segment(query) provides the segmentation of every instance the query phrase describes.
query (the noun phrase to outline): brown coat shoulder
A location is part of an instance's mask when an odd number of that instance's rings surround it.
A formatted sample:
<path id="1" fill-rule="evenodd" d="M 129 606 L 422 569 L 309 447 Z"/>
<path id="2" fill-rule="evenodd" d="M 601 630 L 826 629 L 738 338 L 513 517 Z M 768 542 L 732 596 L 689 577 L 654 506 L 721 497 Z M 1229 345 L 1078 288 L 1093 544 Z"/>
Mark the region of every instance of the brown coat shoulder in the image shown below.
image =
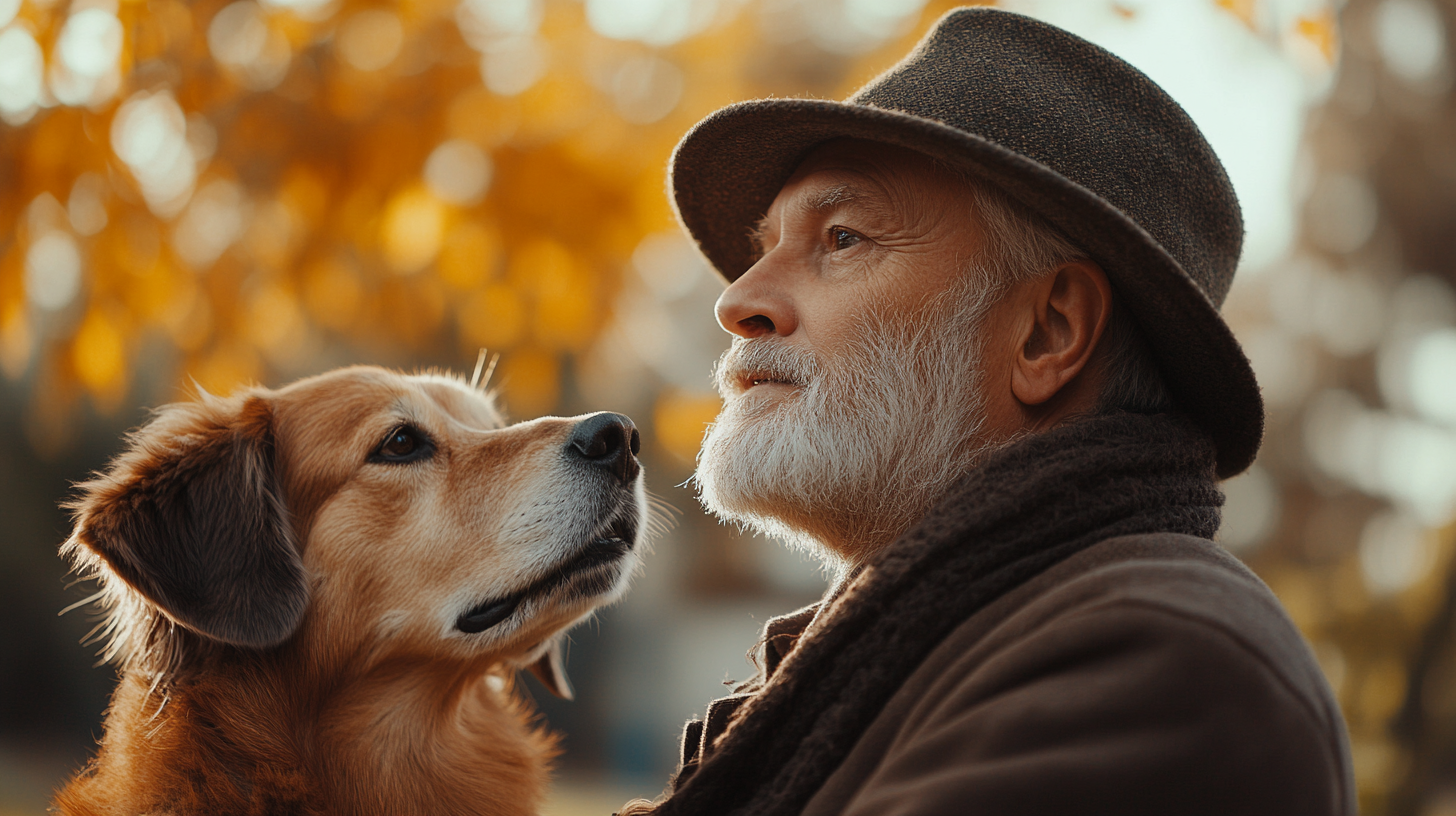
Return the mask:
<path id="1" fill-rule="evenodd" d="M 1063 562 L 965 621 L 933 652 L 898 691 L 804 811 L 805 816 L 980 813 L 1204 813 L 1353 814 L 1355 805 L 1347 739 L 1337 705 L 1305 642 L 1268 589 L 1240 563 L 1208 541 L 1172 533 L 1109 539 Z"/>

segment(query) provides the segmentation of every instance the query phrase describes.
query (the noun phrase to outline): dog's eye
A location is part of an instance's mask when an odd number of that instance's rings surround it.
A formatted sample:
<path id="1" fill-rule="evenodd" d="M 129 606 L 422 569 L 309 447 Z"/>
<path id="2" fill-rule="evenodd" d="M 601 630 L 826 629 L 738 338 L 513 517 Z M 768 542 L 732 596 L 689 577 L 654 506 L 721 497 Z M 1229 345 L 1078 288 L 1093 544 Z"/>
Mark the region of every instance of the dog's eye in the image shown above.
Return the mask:
<path id="1" fill-rule="evenodd" d="M 433 453 L 433 446 L 427 435 L 412 426 L 404 425 L 391 430 L 382 442 L 369 457 L 369 462 L 386 463 L 403 463 L 416 461 L 427 458 Z"/>

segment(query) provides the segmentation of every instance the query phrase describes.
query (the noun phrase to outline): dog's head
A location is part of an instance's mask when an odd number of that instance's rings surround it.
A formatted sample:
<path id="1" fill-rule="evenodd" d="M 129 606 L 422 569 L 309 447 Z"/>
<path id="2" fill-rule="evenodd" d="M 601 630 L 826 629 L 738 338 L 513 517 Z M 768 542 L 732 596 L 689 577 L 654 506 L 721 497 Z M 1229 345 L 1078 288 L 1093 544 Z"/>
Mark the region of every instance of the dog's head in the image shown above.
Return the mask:
<path id="1" fill-rule="evenodd" d="M 626 417 L 614 414 L 542 419 L 507 426 L 488 395 L 453 378 L 356 367 L 309 378 L 279 390 L 256 389 L 164 407 L 136 433 L 106 472 L 81 485 L 73 506 L 77 523 L 64 549 L 102 583 L 101 600 L 111 607 L 112 655 L 175 672 L 197 650 L 270 650 L 306 636 L 334 653 L 483 665 L 490 661 L 532 666 L 554 692 L 570 694 L 559 668 L 556 635 L 599 605 L 620 596 L 638 563 L 645 508 L 636 431 Z"/>

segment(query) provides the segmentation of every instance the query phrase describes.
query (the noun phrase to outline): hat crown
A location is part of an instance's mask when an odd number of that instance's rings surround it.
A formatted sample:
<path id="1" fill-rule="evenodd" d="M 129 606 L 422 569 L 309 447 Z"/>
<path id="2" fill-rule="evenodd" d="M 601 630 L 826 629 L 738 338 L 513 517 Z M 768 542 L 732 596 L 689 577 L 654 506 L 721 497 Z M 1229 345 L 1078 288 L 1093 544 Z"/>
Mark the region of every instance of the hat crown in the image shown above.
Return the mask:
<path id="1" fill-rule="evenodd" d="M 1243 230 L 1238 202 L 1226 172 L 1190 117 L 1168 94 L 1138 70 L 1103 49 L 1053 26 L 1016 14 L 975 8 L 952 11 L 943 17 L 908 56 L 850 97 L 845 102 L 913 114 L 974 134 L 1045 165 L 1092 192 L 1133 220 L 1167 251 L 1214 304 L 1221 305 L 1229 289 L 1241 249 Z"/>

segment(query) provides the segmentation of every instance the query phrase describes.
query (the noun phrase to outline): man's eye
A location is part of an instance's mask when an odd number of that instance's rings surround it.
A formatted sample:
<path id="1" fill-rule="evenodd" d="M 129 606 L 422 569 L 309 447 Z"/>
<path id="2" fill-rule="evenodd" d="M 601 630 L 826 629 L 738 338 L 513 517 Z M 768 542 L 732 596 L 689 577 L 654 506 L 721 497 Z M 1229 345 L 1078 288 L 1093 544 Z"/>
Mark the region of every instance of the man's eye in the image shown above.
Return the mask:
<path id="1" fill-rule="evenodd" d="M 433 446 L 428 437 L 421 431 L 411 426 L 406 425 L 394 428 L 371 454 L 368 461 L 380 463 L 401 463 L 417 461 L 429 457 L 433 452 Z"/>
<path id="2" fill-rule="evenodd" d="M 863 240 L 862 236 L 848 229 L 836 226 L 830 228 L 829 235 L 833 246 L 835 250 L 840 250 L 847 249 L 857 244 Z"/>

